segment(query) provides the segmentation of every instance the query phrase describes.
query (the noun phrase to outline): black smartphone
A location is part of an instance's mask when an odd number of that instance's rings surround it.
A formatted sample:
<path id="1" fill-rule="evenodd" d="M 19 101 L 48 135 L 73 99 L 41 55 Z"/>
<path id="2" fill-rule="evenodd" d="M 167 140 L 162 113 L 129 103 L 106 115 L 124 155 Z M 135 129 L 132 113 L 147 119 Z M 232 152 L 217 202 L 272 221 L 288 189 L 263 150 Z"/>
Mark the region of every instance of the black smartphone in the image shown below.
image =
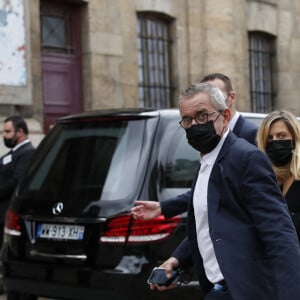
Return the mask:
<path id="1" fill-rule="evenodd" d="M 155 267 L 152 271 L 147 281 L 148 284 L 156 284 L 162 286 L 168 286 L 171 284 L 177 284 L 179 280 L 179 274 L 178 270 L 174 270 L 171 278 L 169 278 L 166 276 L 165 269 L 163 268 Z"/>

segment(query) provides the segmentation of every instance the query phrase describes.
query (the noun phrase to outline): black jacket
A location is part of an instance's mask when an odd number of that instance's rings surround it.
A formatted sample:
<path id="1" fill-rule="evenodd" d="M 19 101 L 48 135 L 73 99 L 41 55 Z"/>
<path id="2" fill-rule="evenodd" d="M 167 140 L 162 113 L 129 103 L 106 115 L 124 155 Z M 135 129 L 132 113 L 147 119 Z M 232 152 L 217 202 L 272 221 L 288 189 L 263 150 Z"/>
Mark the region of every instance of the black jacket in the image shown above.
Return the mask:
<path id="1" fill-rule="evenodd" d="M 242 138 L 246 140 L 251 143 L 251 144 L 256 145 L 256 136 L 258 128 L 257 125 L 256 125 L 241 115 L 240 115 L 233 129 L 233 132 L 237 137 Z"/>
<path id="2" fill-rule="evenodd" d="M 15 150 L 9 152 L 0 158 L 0 224 L 4 224 L 5 213 L 9 203 L 11 197 L 17 185 L 23 176 L 25 171 L 28 166 L 33 154 L 35 150 L 30 141 Z"/>

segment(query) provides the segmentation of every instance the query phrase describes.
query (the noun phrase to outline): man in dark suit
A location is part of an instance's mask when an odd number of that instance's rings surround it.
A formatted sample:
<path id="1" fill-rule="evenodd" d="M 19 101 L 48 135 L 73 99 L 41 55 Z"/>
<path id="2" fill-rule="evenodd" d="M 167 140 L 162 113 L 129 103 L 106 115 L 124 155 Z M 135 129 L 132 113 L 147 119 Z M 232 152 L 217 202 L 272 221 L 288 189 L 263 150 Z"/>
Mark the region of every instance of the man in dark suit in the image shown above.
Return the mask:
<path id="1" fill-rule="evenodd" d="M 182 119 L 181 124 L 185 130 L 189 144 L 201 153 L 201 166 L 193 184 L 188 211 L 188 232 L 186 238 L 163 265 L 169 275 L 173 269 L 186 266 L 191 256 L 206 300 L 224 299 L 222 300 L 248 300 L 258 299 L 263 300 L 299 300 L 300 290 L 300 251 L 297 236 L 285 202 L 268 158 L 254 146 L 243 139 L 237 138 L 229 129 L 230 112 L 219 89 L 206 82 L 192 86 L 182 93 L 179 104 Z M 139 213 L 135 211 L 134 216 L 138 217 Z M 164 287 L 151 286 L 161 289 Z"/>
<path id="2" fill-rule="evenodd" d="M 252 144 L 256 145 L 256 137 L 258 126 L 244 118 L 236 109 L 235 105 L 237 96 L 232 86 L 230 78 L 224 74 L 220 73 L 212 73 L 203 77 L 200 82 L 203 83 L 207 82 L 219 88 L 223 94 L 225 99 L 226 104 L 230 112 L 231 118 L 230 116 L 229 128 L 237 137 L 245 139 Z M 162 202 L 144 201 L 137 201 L 136 205 L 143 205 L 148 211 L 144 218 L 149 219 L 155 217 L 161 214 L 168 218 L 183 213 L 187 211 L 188 205 L 189 200 L 191 196 L 191 191 L 190 191 L 177 197 Z"/>
<path id="3" fill-rule="evenodd" d="M 9 204 L 10 199 L 16 187 L 23 175 L 27 167 L 34 152 L 34 148 L 29 139 L 28 138 L 28 128 L 26 122 L 21 116 L 10 116 L 4 120 L 2 136 L 3 134 L 3 141 L 6 147 L 10 148 L 10 151 L 0 158 L 0 247 L 2 246 L 4 225 L 5 219 L 5 214 Z M 3 294 L 3 287 L 2 278 L 0 278 L 0 294 Z"/>
<path id="4" fill-rule="evenodd" d="M 245 118 L 237 111 L 235 106 L 236 100 L 237 95 L 232 86 L 231 81 L 229 77 L 221 73 L 213 73 L 203 77 L 200 82 L 202 83 L 207 82 L 219 88 L 222 92 L 225 98 L 226 104 L 231 113 L 231 117 L 229 125 L 229 129 L 233 131 L 238 137 L 243 138 L 255 145 L 256 143 L 256 136 L 258 128 L 255 124 L 249 121 Z"/>
<path id="5" fill-rule="evenodd" d="M 11 116 L 4 120 L 2 136 L 6 147 L 10 148 L 9 152 L 0 158 L 0 242 L 2 246 L 3 231 L 3 227 L 5 219 L 5 213 L 14 190 L 22 177 L 35 150 L 28 137 L 28 128 L 24 119 L 20 116 Z"/>

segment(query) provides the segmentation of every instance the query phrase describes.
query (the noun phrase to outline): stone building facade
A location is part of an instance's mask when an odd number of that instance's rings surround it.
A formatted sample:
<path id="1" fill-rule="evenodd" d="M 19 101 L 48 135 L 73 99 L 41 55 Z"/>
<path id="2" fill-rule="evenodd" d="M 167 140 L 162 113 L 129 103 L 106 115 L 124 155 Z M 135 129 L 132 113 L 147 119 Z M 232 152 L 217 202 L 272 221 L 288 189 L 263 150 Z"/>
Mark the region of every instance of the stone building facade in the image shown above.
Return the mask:
<path id="1" fill-rule="evenodd" d="M 265 112 L 278 108 L 284 108 L 300 115 L 300 102 L 295 84 L 300 76 L 300 2 L 296 0 L 225 0 L 219 1 L 199 0 L 48 0 L 0 0 L 0 29 L 8 42 L 17 37 L 24 41 L 24 45 L 10 45 L 11 49 L 3 51 L 3 43 L 0 47 L 0 119 L 10 114 L 21 114 L 27 118 L 31 132 L 37 144 L 50 125 L 59 117 L 70 113 L 100 109 L 149 106 L 156 106 L 155 102 L 147 102 L 142 95 L 154 81 L 144 79 L 153 71 L 162 76 L 167 85 L 168 102 L 161 101 L 158 107 L 177 107 L 177 96 L 179 91 L 191 83 L 199 80 L 203 75 L 214 72 L 226 73 L 231 79 L 238 96 L 237 107 L 240 111 L 252 111 Z M 157 28 L 167 28 L 167 38 L 163 40 L 165 46 L 163 55 L 158 55 L 162 60 L 162 67 L 151 68 L 151 50 L 138 47 L 145 37 L 142 33 L 144 16 L 154 22 L 163 20 Z M 156 51 L 160 49 L 160 36 L 151 36 L 152 32 L 145 27 L 147 40 L 151 44 L 156 38 Z M 18 17 L 17 32 L 11 32 L 8 27 L 16 21 L 10 18 L 12 14 Z M 16 63 L 15 73 L 11 73 L 9 63 Z M 15 55 L 22 52 L 18 62 L 12 59 Z M 158 87 L 158 92 L 164 92 L 164 88 Z M 65 10 L 69 11 L 68 17 L 64 16 Z M 262 104 L 255 103 L 256 96 Z M 70 21 L 68 26 L 63 22 Z M 13 51 L 18 46 L 18 52 Z"/>

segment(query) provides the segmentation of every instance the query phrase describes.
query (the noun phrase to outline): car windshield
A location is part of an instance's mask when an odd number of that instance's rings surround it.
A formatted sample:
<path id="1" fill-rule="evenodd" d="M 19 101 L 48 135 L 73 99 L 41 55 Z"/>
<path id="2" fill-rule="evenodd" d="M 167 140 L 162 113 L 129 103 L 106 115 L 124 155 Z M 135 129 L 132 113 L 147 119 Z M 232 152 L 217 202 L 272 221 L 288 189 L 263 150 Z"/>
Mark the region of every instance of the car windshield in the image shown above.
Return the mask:
<path id="1" fill-rule="evenodd" d="M 143 139 L 146 120 L 112 120 L 99 122 L 83 122 L 69 123 L 56 126 L 43 145 L 40 150 L 39 160 L 35 161 L 29 172 L 28 177 L 22 187 L 24 197 L 30 197 L 64 199 L 64 201 L 73 200 L 88 203 L 92 201 L 105 200 L 113 201 L 131 197 L 139 177 L 139 167 L 143 156 L 142 152 Z"/>

